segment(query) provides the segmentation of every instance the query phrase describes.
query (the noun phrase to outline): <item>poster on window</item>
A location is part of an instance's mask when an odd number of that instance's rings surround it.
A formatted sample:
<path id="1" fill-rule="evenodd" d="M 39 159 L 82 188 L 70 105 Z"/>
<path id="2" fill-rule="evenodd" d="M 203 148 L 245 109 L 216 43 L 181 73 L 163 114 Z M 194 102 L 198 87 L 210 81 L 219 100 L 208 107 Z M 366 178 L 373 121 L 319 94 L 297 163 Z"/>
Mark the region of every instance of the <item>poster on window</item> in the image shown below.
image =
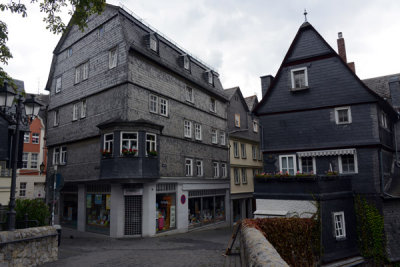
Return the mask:
<path id="1" fill-rule="evenodd" d="M 106 194 L 106 209 L 109 210 L 110 210 L 111 197 L 112 196 L 108 194 L 107 196 Z"/>
<path id="2" fill-rule="evenodd" d="M 95 204 L 96 205 L 101 205 L 102 203 L 102 195 L 100 194 L 96 194 L 95 197 L 95 202 L 94 200 Z"/>
<path id="3" fill-rule="evenodd" d="M 91 208 L 92 206 L 92 196 L 93 195 L 89 194 L 88 193 L 86 201 L 87 207 L 87 208 Z"/>
<path id="4" fill-rule="evenodd" d="M 175 206 L 171 205 L 170 210 L 170 226 L 171 228 L 175 227 Z"/>

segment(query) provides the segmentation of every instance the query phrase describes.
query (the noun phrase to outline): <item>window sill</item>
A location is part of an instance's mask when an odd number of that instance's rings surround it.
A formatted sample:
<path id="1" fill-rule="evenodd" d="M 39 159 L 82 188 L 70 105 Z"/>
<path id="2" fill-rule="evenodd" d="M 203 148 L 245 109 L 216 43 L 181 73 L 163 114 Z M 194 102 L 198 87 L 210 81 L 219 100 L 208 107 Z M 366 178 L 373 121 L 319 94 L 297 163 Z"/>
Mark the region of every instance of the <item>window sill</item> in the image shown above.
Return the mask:
<path id="1" fill-rule="evenodd" d="M 351 122 L 336 122 L 337 125 L 347 125 L 353 123 Z"/>
<path id="2" fill-rule="evenodd" d="M 290 91 L 294 92 L 299 91 L 301 91 L 309 89 L 311 87 L 305 86 L 307 87 L 294 88 L 290 88 Z"/>
<path id="3" fill-rule="evenodd" d="M 342 241 L 346 240 L 346 237 L 336 237 L 336 241 Z"/>

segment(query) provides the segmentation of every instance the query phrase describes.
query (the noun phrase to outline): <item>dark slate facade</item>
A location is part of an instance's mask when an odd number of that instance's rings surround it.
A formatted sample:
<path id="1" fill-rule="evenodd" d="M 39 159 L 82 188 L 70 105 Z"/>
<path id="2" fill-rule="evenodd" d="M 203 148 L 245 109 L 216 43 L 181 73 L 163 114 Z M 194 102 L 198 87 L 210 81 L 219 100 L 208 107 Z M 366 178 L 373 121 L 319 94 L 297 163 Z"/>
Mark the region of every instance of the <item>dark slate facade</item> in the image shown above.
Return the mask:
<path id="1" fill-rule="evenodd" d="M 393 241 L 393 235 L 400 241 L 400 232 L 386 226 L 394 223 L 393 216 L 387 216 L 385 209 L 391 209 L 391 213 L 398 213 L 393 204 L 386 205 L 386 198 L 397 198 L 389 195 L 387 189 L 399 179 L 397 167 L 391 168 L 395 164 L 394 126 L 397 121 L 397 114 L 391 105 L 377 93 L 364 84 L 309 23 L 305 22 L 298 31 L 276 75 L 260 103 L 256 106 L 255 111 L 265 129 L 261 138 L 264 161 L 264 171 L 268 173 L 287 172 L 293 175 L 297 172 L 309 173 L 321 177 L 330 174 L 349 177 L 350 182 L 347 188 L 334 188 L 331 193 L 336 196 L 328 200 L 319 194 L 316 199 L 321 201 L 322 225 L 334 225 L 338 219 L 331 215 L 342 213 L 346 229 L 345 238 L 328 227 L 322 230 L 322 237 L 324 241 L 324 262 L 329 262 L 357 255 L 357 250 L 347 249 L 356 245 L 355 223 L 354 215 L 352 194 L 365 196 L 371 203 L 375 203 L 385 218 L 385 229 L 388 238 L 387 249 L 390 260 L 398 260 L 400 249 L 398 242 Z M 261 199 L 277 199 L 286 200 L 291 199 L 304 200 L 304 192 L 300 192 L 293 187 L 293 195 L 276 185 L 275 192 L 266 191 L 255 181 L 255 197 Z"/>
<path id="2" fill-rule="evenodd" d="M 50 176 L 57 173 L 66 185 L 60 199 L 60 219 L 67 224 L 71 224 L 81 230 L 102 232 L 116 237 L 135 235 L 149 236 L 164 230 L 182 231 L 209 223 L 225 221 L 229 218 L 229 184 L 228 175 L 222 176 L 228 165 L 228 145 L 219 138 L 225 134 L 227 124 L 226 109 L 228 100 L 223 91 L 218 73 L 181 49 L 135 17 L 126 9 L 108 4 L 103 14 L 90 17 L 87 28 L 83 33 L 75 26 L 69 27 L 55 49 L 51 68 L 46 88 L 50 93 L 50 102 L 48 111 L 47 142 L 49 148 Z M 133 133 L 137 154 L 132 156 L 122 154 L 123 133 Z M 218 142 L 212 142 L 213 131 L 218 132 Z M 93 205 L 91 198 L 95 196 L 99 204 Z M 201 135 L 196 135 L 195 127 L 200 127 Z M 107 143 L 106 136 L 112 139 L 112 147 Z M 66 159 L 62 158 L 61 151 L 66 151 Z M 105 149 L 111 154 L 101 155 Z M 192 98 L 187 98 L 190 90 Z M 150 155 L 154 150 L 157 155 Z M 101 206 L 97 211 L 95 205 Z"/>

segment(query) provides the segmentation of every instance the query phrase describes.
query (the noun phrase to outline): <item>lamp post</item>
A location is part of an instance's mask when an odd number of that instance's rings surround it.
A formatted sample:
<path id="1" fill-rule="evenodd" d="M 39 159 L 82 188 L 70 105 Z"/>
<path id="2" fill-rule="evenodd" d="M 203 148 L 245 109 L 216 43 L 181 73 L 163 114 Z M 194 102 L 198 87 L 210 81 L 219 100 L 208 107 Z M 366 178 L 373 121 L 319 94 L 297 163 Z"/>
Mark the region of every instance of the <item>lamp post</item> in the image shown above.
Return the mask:
<path id="1" fill-rule="evenodd" d="M 22 122 L 22 105 L 23 95 L 14 93 L 10 86 L 5 82 L 3 87 L 0 87 L 0 107 L 4 110 L 4 114 L 7 115 L 6 111 L 10 109 L 15 99 L 16 104 L 15 119 L 10 119 L 11 123 L 16 125 L 13 141 L 12 152 L 12 169 L 11 186 L 9 207 L 9 211 L 7 214 L 7 222 L 9 231 L 14 231 L 16 222 L 15 201 L 16 181 L 16 177 L 18 154 L 18 149 L 20 130 L 20 126 Z M 31 119 L 38 115 L 40 108 L 41 104 L 35 101 L 32 95 L 32 99 L 28 99 L 23 102 L 25 109 L 26 116 Z"/>

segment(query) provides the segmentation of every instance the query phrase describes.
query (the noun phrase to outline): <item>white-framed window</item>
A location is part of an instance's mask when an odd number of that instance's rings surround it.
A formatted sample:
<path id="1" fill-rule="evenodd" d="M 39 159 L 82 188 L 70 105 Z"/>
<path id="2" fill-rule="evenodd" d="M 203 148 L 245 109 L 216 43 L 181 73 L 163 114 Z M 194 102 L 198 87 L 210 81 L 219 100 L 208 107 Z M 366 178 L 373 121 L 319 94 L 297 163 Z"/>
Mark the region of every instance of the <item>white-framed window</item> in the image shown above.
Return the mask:
<path id="1" fill-rule="evenodd" d="M 245 159 L 246 158 L 247 158 L 246 148 L 246 144 L 242 143 L 241 144 L 241 157 Z"/>
<path id="2" fill-rule="evenodd" d="M 75 68 L 75 84 L 77 84 L 84 80 L 88 79 L 89 66 L 89 62 L 88 61 L 80 65 Z"/>
<path id="3" fill-rule="evenodd" d="M 246 168 L 242 168 L 242 184 L 247 184 L 247 170 Z"/>
<path id="4" fill-rule="evenodd" d="M 151 34 L 149 38 L 149 45 L 151 50 L 157 52 L 158 50 L 158 41 L 154 34 Z"/>
<path id="5" fill-rule="evenodd" d="M 156 134 L 146 133 L 146 154 L 147 156 L 149 152 L 154 151 L 154 152 L 157 151 L 156 142 Z"/>
<path id="6" fill-rule="evenodd" d="M 54 112 L 53 125 L 54 126 L 58 126 L 59 124 L 59 110 L 55 110 Z"/>
<path id="7" fill-rule="evenodd" d="M 221 167 L 222 177 L 225 178 L 227 177 L 227 164 L 225 163 L 221 163 Z"/>
<path id="8" fill-rule="evenodd" d="M 193 176 L 193 170 L 192 166 L 193 164 L 193 160 L 188 158 L 186 158 L 185 161 L 185 175 L 188 176 Z"/>
<path id="9" fill-rule="evenodd" d="M 28 183 L 24 182 L 20 182 L 19 192 L 19 196 L 22 197 L 26 196 L 26 184 Z"/>
<path id="10" fill-rule="evenodd" d="M 86 103 L 86 99 L 85 99 L 81 101 L 81 119 L 86 117 L 86 110 L 87 106 Z"/>
<path id="11" fill-rule="evenodd" d="M 212 85 L 213 85 L 213 80 L 214 82 L 213 77 L 214 79 L 212 71 L 208 71 L 207 78 L 209 79 L 207 79 L 209 84 Z"/>
<path id="12" fill-rule="evenodd" d="M 150 112 L 154 113 L 158 113 L 158 96 L 152 95 L 150 95 L 149 98 L 149 108 Z"/>
<path id="13" fill-rule="evenodd" d="M 138 133 L 136 132 L 121 132 L 121 155 L 123 150 L 131 150 L 129 149 L 135 150 L 133 149 L 138 150 Z"/>
<path id="14" fill-rule="evenodd" d="M 67 160 L 67 147 L 63 146 L 65 147 L 61 147 L 60 152 L 60 164 L 66 164 Z"/>
<path id="15" fill-rule="evenodd" d="M 159 99 L 160 103 L 160 115 L 167 117 L 168 115 L 168 100 L 160 97 Z"/>
<path id="16" fill-rule="evenodd" d="M 38 133 L 32 133 L 32 144 L 39 144 L 39 140 L 40 134 Z M 25 139 L 25 136 L 24 137 Z"/>
<path id="17" fill-rule="evenodd" d="M 100 38 L 104 36 L 104 25 L 103 25 L 99 26 L 99 27 L 97 31 L 97 36 Z"/>
<path id="18" fill-rule="evenodd" d="M 190 121 L 185 120 L 184 123 L 184 137 L 191 138 L 192 136 L 192 122 Z"/>
<path id="19" fill-rule="evenodd" d="M 33 169 L 37 169 L 38 167 L 38 153 L 31 153 L 30 168 Z"/>
<path id="20" fill-rule="evenodd" d="M 60 149 L 61 148 L 58 147 L 54 148 L 53 159 L 53 165 L 58 165 L 60 162 Z"/>
<path id="21" fill-rule="evenodd" d="M 235 114 L 234 120 L 235 118 L 234 124 L 235 122 L 235 127 L 241 128 L 240 127 L 240 114 Z"/>
<path id="22" fill-rule="evenodd" d="M 294 175 L 296 172 L 296 156 L 294 155 L 280 155 L 279 158 L 280 170 L 283 174 L 287 173 L 290 175 Z"/>
<path id="23" fill-rule="evenodd" d="M 350 107 L 337 107 L 339 108 L 335 108 L 335 118 L 336 124 L 348 124 L 352 122 L 351 110 Z"/>
<path id="24" fill-rule="evenodd" d="M 75 121 L 78 119 L 78 115 L 79 107 L 78 103 L 74 103 L 76 104 L 73 104 L 73 116 L 72 120 Z"/>
<path id="25" fill-rule="evenodd" d="M 339 158 L 339 173 L 358 173 L 358 169 L 357 156 L 356 154 L 350 154 L 346 155 L 340 155 Z"/>
<path id="26" fill-rule="evenodd" d="M 202 140 L 202 133 L 201 126 L 202 125 L 195 123 L 195 139 L 198 140 Z"/>
<path id="27" fill-rule="evenodd" d="M 238 168 L 234 168 L 234 181 L 235 185 L 239 185 L 240 183 L 240 173 Z"/>
<path id="28" fill-rule="evenodd" d="M 258 122 L 255 120 L 253 120 L 253 132 L 258 132 Z"/>
<path id="29" fill-rule="evenodd" d="M 213 162 L 213 176 L 214 178 L 218 178 L 219 176 L 219 163 L 217 162 Z"/>
<path id="30" fill-rule="evenodd" d="M 261 162 L 262 158 L 262 153 L 261 148 L 257 151 L 259 151 L 258 156 L 258 160 L 260 160 Z"/>
<path id="31" fill-rule="evenodd" d="M 211 132 L 212 140 L 211 140 L 213 144 L 218 144 L 218 131 L 215 129 L 211 129 Z"/>
<path id="32" fill-rule="evenodd" d="M 189 70 L 190 70 L 190 60 L 188 55 L 184 55 L 183 57 L 184 69 Z"/>
<path id="33" fill-rule="evenodd" d="M 71 48 L 70 46 L 67 50 L 67 56 L 68 58 L 72 56 L 73 52 L 72 46 Z"/>
<path id="34" fill-rule="evenodd" d="M 212 98 L 210 98 L 210 111 L 216 113 L 216 99 Z"/>
<path id="35" fill-rule="evenodd" d="M 113 153 L 113 149 L 114 135 L 113 133 L 109 133 L 104 135 L 104 150 L 110 152 L 111 154 Z"/>
<path id="36" fill-rule="evenodd" d="M 186 86 L 186 101 L 193 103 L 194 101 L 194 95 L 193 88 L 192 88 L 188 86 Z"/>
<path id="37" fill-rule="evenodd" d="M 117 47 L 114 48 L 110 50 L 109 51 L 109 69 L 115 68 L 117 65 Z"/>
<path id="38" fill-rule="evenodd" d="M 56 80 L 55 89 L 55 93 L 59 93 L 61 91 L 62 87 L 62 80 L 61 76 L 59 77 L 57 77 Z"/>
<path id="39" fill-rule="evenodd" d="M 25 152 L 23 152 L 22 157 L 22 168 L 24 169 L 28 168 L 28 156 L 29 154 Z"/>
<path id="40" fill-rule="evenodd" d="M 196 160 L 196 175 L 199 176 L 203 176 L 203 161 L 201 160 Z"/>
<path id="41" fill-rule="evenodd" d="M 380 123 L 383 128 L 388 129 L 389 129 L 387 115 L 385 112 L 381 112 L 380 117 Z"/>
<path id="42" fill-rule="evenodd" d="M 345 221 L 344 212 L 342 211 L 340 212 L 333 212 L 334 233 L 334 235 L 337 240 L 344 239 L 346 238 L 346 232 Z"/>
<path id="43" fill-rule="evenodd" d="M 239 149 L 238 142 L 233 142 L 234 152 L 234 157 L 237 158 L 239 157 Z"/>
<path id="44" fill-rule="evenodd" d="M 299 160 L 299 169 L 301 173 L 308 174 L 312 174 L 310 173 L 316 174 L 316 162 L 315 157 L 300 157 Z"/>
<path id="45" fill-rule="evenodd" d="M 293 69 L 291 71 L 291 75 L 292 89 L 298 89 L 307 88 L 308 86 L 308 75 L 306 66 L 301 68 Z"/>
<path id="46" fill-rule="evenodd" d="M 30 132 L 24 132 L 24 143 L 29 143 L 30 141 Z"/>
<path id="47" fill-rule="evenodd" d="M 220 144 L 222 145 L 226 145 L 226 141 L 225 132 L 224 131 L 220 131 Z"/>
<path id="48" fill-rule="evenodd" d="M 257 153 L 258 151 L 257 146 L 253 145 L 252 146 L 252 156 L 253 160 L 257 160 Z"/>

